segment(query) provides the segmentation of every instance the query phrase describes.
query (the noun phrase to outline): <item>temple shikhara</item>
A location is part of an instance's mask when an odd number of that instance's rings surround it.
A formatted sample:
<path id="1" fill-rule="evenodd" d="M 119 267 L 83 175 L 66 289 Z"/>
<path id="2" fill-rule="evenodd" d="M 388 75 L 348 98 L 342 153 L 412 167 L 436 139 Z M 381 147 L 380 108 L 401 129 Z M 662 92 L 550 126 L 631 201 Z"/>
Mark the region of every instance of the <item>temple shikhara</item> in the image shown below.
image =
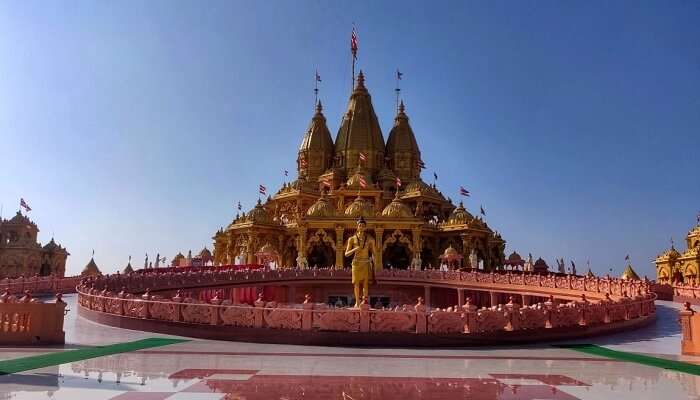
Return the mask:
<path id="1" fill-rule="evenodd" d="M 374 110 L 363 72 L 360 71 L 346 111 L 341 120 L 335 140 L 331 136 L 320 100 L 308 128 L 302 137 L 297 160 L 297 180 L 282 185 L 275 194 L 246 213 L 239 215 L 225 228 L 215 233 L 214 261 L 216 265 L 254 263 L 270 259 L 282 266 L 316 267 L 349 266 L 350 259 L 344 257 L 344 244 L 355 231 L 356 220 L 362 216 L 367 222 L 368 232 L 376 238 L 375 268 L 420 269 L 448 262 L 491 270 L 504 265 L 505 240 L 480 217 L 474 217 L 462 204 L 456 205 L 435 186 L 422 181 L 421 174 L 424 163 L 403 102 L 399 106 L 386 142 Z"/>
<path id="2" fill-rule="evenodd" d="M 665 251 L 656 258 L 657 281 L 662 282 L 689 282 L 700 283 L 700 216 L 698 216 L 697 223 L 686 235 L 686 250 L 681 254 L 672 243 L 671 248 Z"/>
<path id="3" fill-rule="evenodd" d="M 66 249 L 55 242 L 53 238 L 43 247 L 37 240 L 39 227 L 26 216 L 19 211 L 12 219 L 0 219 L 0 278 L 13 278 L 21 276 L 29 277 L 37 275 L 42 276 L 54 275 L 64 277 L 66 261 L 69 254 Z"/>

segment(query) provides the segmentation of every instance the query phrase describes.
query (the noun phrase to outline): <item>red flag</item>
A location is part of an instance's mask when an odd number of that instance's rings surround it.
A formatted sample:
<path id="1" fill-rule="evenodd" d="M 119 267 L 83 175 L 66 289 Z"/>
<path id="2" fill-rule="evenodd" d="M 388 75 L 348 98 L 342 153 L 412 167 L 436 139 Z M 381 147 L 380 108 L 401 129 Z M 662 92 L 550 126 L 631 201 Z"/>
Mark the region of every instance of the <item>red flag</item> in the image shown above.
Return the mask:
<path id="1" fill-rule="evenodd" d="M 360 152 L 359 154 L 359 158 L 361 161 L 365 161 L 367 160 L 367 156 L 364 153 Z"/>
<path id="2" fill-rule="evenodd" d="M 402 184 L 400 177 L 396 177 L 396 184 L 397 188 L 400 188 Z"/>
<path id="3" fill-rule="evenodd" d="M 261 184 L 259 186 L 259 193 L 263 195 L 266 195 L 266 187 Z"/>
<path id="4" fill-rule="evenodd" d="M 332 181 L 329 177 L 325 177 L 322 179 L 322 183 L 325 187 L 332 188 Z"/>
<path id="5" fill-rule="evenodd" d="M 361 174 L 359 178 L 359 183 L 361 188 L 366 188 L 367 184 L 365 179 L 363 175 L 362 177 Z"/>
<path id="6" fill-rule="evenodd" d="M 301 158 L 299 162 L 301 167 L 304 168 L 306 168 L 308 164 L 305 158 Z"/>
<path id="7" fill-rule="evenodd" d="M 460 186 L 460 195 L 468 197 L 470 196 L 470 192 L 467 190 L 462 186 Z"/>
<path id="8" fill-rule="evenodd" d="M 356 31 L 354 25 L 352 30 L 351 37 L 351 51 L 354 59 L 357 59 L 358 41 Z"/>
<path id="9" fill-rule="evenodd" d="M 417 162 L 417 166 L 421 169 L 425 169 L 426 167 L 425 163 L 421 160 L 418 160 Z"/>
<path id="10" fill-rule="evenodd" d="M 20 200 L 20 207 L 24 208 L 27 212 L 30 211 L 31 211 L 31 209 L 22 197 Z"/>

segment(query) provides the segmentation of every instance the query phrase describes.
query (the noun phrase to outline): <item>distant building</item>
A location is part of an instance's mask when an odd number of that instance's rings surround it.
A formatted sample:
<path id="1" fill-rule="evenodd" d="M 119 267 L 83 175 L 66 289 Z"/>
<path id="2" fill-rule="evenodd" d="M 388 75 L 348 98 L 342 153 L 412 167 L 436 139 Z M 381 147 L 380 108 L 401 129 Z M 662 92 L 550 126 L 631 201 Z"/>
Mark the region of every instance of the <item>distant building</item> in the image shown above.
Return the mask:
<path id="1" fill-rule="evenodd" d="M 699 216 L 697 225 L 690 230 L 686 236 L 686 243 L 687 249 L 682 253 L 676 250 L 673 244 L 670 249 L 666 250 L 656 258 L 657 281 L 662 282 L 669 282 L 673 281 L 680 282 L 691 282 L 700 283 L 700 218 Z"/>
<path id="2" fill-rule="evenodd" d="M 12 219 L 6 220 L 0 219 L 0 278 L 13 278 L 21 276 L 27 277 L 37 275 L 43 276 L 54 275 L 63 277 L 65 273 L 65 267 L 68 254 L 66 249 L 56 243 L 53 238 L 43 248 L 37 240 L 39 230 L 36 224 L 19 211 Z"/>
<path id="3" fill-rule="evenodd" d="M 204 266 L 213 265 L 214 258 L 210 250 L 206 247 L 204 247 L 197 256 L 192 256 L 191 250 L 189 251 L 187 256 L 185 257 L 182 253 L 178 253 L 173 259 L 171 263 L 171 267 L 190 267 L 192 266 L 197 267 Z"/>

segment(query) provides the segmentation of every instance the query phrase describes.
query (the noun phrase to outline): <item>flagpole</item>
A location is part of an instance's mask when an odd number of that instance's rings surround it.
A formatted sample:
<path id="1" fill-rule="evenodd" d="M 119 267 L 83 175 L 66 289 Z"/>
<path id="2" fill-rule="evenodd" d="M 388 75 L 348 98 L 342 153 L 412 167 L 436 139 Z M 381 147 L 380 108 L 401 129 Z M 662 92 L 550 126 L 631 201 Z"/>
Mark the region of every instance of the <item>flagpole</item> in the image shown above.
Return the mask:
<path id="1" fill-rule="evenodd" d="M 316 107 L 318 103 L 318 79 L 319 75 L 318 74 L 318 70 L 316 70 L 315 77 L 314 76 L 315 86 L 314 91 L 315 95 L 314 108 L 314 112 L 316 109 Z"/>
<path id="2" fill-rule="evenodd" d="M 399 79 L 400 73 L 398 69 L 397 68 L 396 82 L 396 86 L 395 90 L 396 94 L 396 109 L 398 114 L 399 104 L 399 98 L 400 92 L 399 83 L 400 77 Z"/>

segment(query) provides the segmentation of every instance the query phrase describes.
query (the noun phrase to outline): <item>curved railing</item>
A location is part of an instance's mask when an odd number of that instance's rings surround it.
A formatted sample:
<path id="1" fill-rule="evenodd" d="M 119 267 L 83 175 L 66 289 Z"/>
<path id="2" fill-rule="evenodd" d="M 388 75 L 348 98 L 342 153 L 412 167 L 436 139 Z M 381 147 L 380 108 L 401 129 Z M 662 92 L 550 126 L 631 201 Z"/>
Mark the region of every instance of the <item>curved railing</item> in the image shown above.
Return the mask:
<path id="1" fill-rule="evenodd" d="M 261 298 L 252 305 L 231 304 L 229 300 L 212 299 L 209 303 L 178 296 L 168 299 L 152 295 L 150 291 L 207 285 L 253 284 L 304 281 L 348 280 L 349 272 L 341 270 L 264 270 L 260 271 L 239 271 L 128 276 L 112 276 L 86 280 L 78 287 L 80 309 L 116 319 L 122 327 L 124 320 L 166 322 L 171 326 L 209 327 L 214 326 L 231 328 L 233 340 L 237 329 L 265 328 L 312 332 L 363 333 L 394 333 L 428 335 L 453 335 L 464 337 L 492 336 L 493 332 L 519 332 L 531 339 L 539 337 L 550 337 L 552 331 L 583 334 L 612 330 L 646 321 L 655 314 L 654 302 L 656 295 L 648 290 L 648 283 L 642 281 L 533 275 L 424 271 L 380 271 L 377 275 L 379 282 L 429 284 L 441 287 L 464 288 L 484 287 L 501 292 L 505 290 L 551 295 L 550 301 L 527 306 L 510 303 L 479 309 L 467 301 L 464 306 L 444 309 L 428 309 L 420 299 L 416 305 L 406 305 L 389 310 L 372 309 L 365 303 L 359 308 L 329 308 L 327 304 L 314 303 L 308 294 L 304 304 L 283 304 L 265 301 Z M 554 296 L 565 299 L 576 296 L 581 300 L 558 304 L 552 300 Z M 142 297 L 116 290 L 125 286 L 134 291 L 145 291 Z"/>
<path id="2" fill-rule="evenodd" d="M 6 278 L 0 280 L 0 293 L 21 294 L 28 290 L 36 295 L 43 294 L 68 293 L 74 293 L 76 287 L 83 277 L 79 276 L 69 277 L 47 276 L 35 276 L 31 277 L 22 277 L 10 279 Z"/>

